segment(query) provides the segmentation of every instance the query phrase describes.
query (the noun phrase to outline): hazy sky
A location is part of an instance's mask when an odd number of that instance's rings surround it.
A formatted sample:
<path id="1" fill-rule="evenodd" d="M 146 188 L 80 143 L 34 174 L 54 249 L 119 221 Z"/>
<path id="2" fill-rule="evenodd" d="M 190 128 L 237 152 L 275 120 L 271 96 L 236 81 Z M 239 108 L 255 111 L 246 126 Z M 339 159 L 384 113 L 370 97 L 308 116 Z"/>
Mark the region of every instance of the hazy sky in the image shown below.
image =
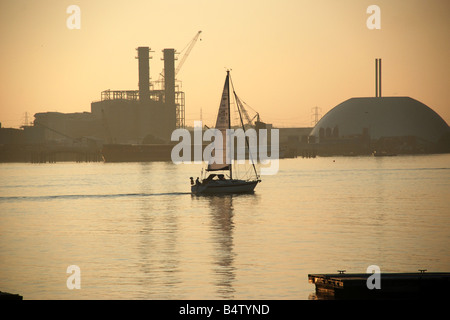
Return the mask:
<path id="1" fill-rule="evenodd" d="M 178 75 L 186 95 L 186 125 L 200 119 L 200 109 L 205 123 L 212 125 L 216 116 L 227 68 L 232 69 L 232 77 L 238 95 L 249 105 L 260 113 L 262 120 L 278 126 L 311 126 L 313 106 L 320 107 L 322 115 L 341 102 L 352 97 L 375 96 L 374 72 L 375 58 L 382 58 L 383 96 L 410 96 L 428 105 L 450 124 L 450 0 L 228 0 L 114 0 L 1 0 L 0 5 L 1 48 L 0 53 L 0 121 L 3 127 L 17 127 L 23 124 L 25 112 L 31 117 L 38 112 L 56 111 L 65 113 L 90 111 L 90 102 L 100 100 L 102 90 L 137 90 L 138 84 L 137 46 L 149 46 L 153 50 L 150 71 L 152 80 L 156 80 L 162 69 L 162 49 L 171 48 L 181 51 L 200 29 L 202 34 Z M 81 29 L 69 30 L 66 25 L 68 5 L 77 4 L 81 10 Z M 369 5 L 378 5 L 381 10 L 381 30 L 368 30 L 366 22 L 370 15 L 366 11 Z"/>

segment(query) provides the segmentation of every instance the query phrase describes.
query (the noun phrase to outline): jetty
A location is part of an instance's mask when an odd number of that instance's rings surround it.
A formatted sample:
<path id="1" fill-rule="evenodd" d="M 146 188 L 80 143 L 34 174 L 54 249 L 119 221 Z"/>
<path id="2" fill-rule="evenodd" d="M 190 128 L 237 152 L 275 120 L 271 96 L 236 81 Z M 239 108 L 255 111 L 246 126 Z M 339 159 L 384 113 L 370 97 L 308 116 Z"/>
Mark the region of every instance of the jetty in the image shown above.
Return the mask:
<path id="1" fill-rule="evenodd" d="M 0 291 L 0 300 L 23 300 L 23 296 L 22 296 L 18 294 L 14 294 L 6 292 Z"/>
<path id="2" fill-rule="evenodd" d="M 427 270 L 421 270 L 416 273 L 378 273 L 380 287 L 370 289 L 367 283 L 369 277 L 373 275 L 372 273 L 359 273 L 347 274 L 342 270 L 334 274 L 308 274 L 309 283 L 315 284 L 317 299 L 331 300 L 376 299 L 393 299 L 397 300 L 414 299 L 438 300 L 450 298 L 450 273 L 444 272 L 424 272 Z"/>

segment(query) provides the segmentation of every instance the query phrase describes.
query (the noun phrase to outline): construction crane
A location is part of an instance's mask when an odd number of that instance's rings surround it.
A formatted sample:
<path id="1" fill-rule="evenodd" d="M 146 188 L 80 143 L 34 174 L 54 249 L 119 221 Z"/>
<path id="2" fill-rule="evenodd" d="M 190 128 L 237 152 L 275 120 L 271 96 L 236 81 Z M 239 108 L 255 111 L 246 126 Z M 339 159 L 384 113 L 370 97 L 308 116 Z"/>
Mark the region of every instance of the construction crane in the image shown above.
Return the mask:
<path id="1" fill-rule="evenodd" d="M 175 77 L 179 71 L 186 60 L 188 56 L 198 39 L 202 31 L 198 31 L 194 38 L 187 44 L 185 48 L 178 53 L 179 54 L 186 50 L 186 51 L 182 57 L 175 70 Z M 164 68 L 160 73 L 158 82 L 159 81 L 164 78 Z M 186 49 L 187 47 L 187 51 Z"/>
<path id="2" fill-rule="evenodd" d="M 185 49 L 186 51 L 180 60 L 180 61 L 177 66 L 175 71 L 175 75 L 177 75 L 177 74 L 183 65 L 194 46 L 199 38 L 202 31 L 198 31 L 194 38 L 190 41 L 186 47 L 179 53 L 182 53 Z"/>

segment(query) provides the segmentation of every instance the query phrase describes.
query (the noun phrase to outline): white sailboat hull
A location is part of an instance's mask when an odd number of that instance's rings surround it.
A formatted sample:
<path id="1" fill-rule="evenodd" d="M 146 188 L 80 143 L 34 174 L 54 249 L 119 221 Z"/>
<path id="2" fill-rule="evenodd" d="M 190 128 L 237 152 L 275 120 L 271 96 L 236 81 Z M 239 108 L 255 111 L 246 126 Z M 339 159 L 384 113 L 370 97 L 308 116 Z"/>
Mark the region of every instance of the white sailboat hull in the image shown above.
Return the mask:
<path id="1" fill-rule="evenodd" d="M 259 181 L 257 180 L 252 181 L 240 180 L 214 180 L 204 184 L 197 184 L 191 186 L 191 192 L 194 194 L 214 194 L 237 193 L 252 193 L 256 186 Z"/>

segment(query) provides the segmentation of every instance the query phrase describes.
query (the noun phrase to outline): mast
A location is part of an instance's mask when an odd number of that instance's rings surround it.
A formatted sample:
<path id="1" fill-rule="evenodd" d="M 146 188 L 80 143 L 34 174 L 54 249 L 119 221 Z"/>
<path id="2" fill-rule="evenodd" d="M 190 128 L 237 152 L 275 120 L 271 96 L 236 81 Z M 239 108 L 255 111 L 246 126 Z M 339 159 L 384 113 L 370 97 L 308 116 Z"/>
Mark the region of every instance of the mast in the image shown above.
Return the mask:
<path id="1" fill-rule="evenodd" d="M 232 81 L 230 78 L 231 88 L 232 88 L 236 103 L 239 115 L 242 128 L 245 134 L 245 128 L 241 112 L 241 106 L 242 104 L 234 89 L 234 86 Z M 246 136 L 245 135 L 245 139 L 247 147 L 249 152 L 249 156 L 251 157 L 250 145 L 249 144 L 248 137 Z M 252 163 L 253 168 L 256 176 L 256 179 L 260 179 L 259 178 L 253 159 L 250 159 Z"/>
<path id="2" fill-rule="evenodd" d="M 229 75 L 230 71 L 228 69 L 227 71 L 227 79 L 226 77 L 228 88 L 227 92 L 228 98 L 228 121 L 228 129 L 232 129 L 231 128 L 231 120 L 230 113 L 231 115 L 230 104 L 230 79 Z M 232 163 L 231 154 L 232 154 L 231 150 L 229 150 L 230 160 L 229 168 L 230 176 L 230 180 L 232 180 Z M 229 142 L 230 146 L 229 147 L 231 147 L 231 141 Z M 228 130 L 228 132 L 232 132 L 229 130 Z M 230 138 L 229 140 L 231 140 Z M 226 147 L 228 148 L 228 146 Z"/>

